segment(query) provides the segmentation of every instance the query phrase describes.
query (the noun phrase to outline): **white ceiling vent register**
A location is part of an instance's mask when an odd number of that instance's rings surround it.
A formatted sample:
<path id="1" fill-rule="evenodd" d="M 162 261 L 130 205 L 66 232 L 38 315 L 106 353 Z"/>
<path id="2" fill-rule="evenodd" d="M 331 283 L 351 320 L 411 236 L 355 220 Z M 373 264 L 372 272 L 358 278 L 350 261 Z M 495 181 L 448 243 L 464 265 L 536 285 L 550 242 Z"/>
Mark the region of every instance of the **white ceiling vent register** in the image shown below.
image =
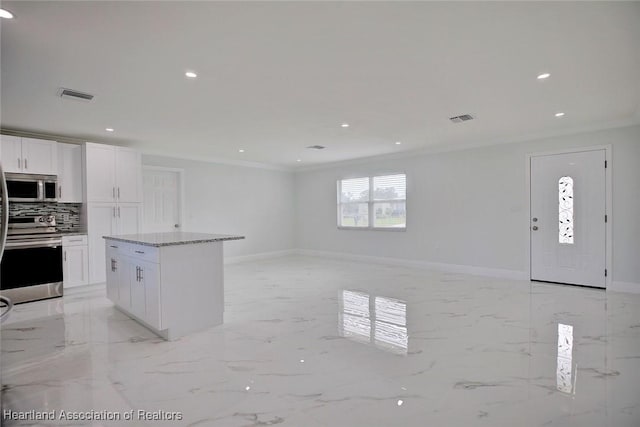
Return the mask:
<path id="1" fill-rule="evenodd" d="M 313 146 L 309 146 L 305 148 L 319 150 L 325 149 L 325 146 L 317 145 L 311 145 Z"/>
<path id="2" fill-rule="evenodd" d="M 82 92 L 76 90 L 64 88 L 59 88 L 58 94 L 61 98 L 77 100 L 87 102 L 91 101 L 94 97 L 94 95 Z"/>
<path id="3" fill-rule="evenodd" d="M 458 116 L 450 117 L 450 121 L 454 123 L 460 123 L 474 119 L 474 117 L 469 114 L 466 114 Z"/>

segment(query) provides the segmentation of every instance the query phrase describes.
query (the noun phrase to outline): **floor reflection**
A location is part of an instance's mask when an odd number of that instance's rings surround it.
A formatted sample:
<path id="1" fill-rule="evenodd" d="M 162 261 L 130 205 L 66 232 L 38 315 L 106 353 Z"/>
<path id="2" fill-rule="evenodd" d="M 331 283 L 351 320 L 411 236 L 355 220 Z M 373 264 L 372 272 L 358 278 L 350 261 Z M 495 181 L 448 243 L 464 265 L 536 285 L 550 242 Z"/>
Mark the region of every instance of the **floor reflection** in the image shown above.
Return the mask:
<path id="1" fill-rule="evenodd" d="M 50 300 L 31 303 L 29 307 L 20 306 L 20 310 L 15 310 L 2 326 L 2 337 L 1 356 L 2 372 L 6 373 L 15 368 L 23 368 L 29 362 L 33 360 L 37 361 L 57 355 L 65 346 L 64 300 L 59 298 Z"/>
<path id="2" fill-rule="evenodd" d="M 341 305 L 338 322 L 339 334 L 344 337 L 362 343 L 371 344 L 383 350 L 399 354 L 407 354 L 408 347 L 407 314 L 406 301 L 380 296 L 373 297 L 366 293 L 349 290 L 342 290 L 340 299 Z"/>
<path id="3" fill-rule="evenodd" d="M 575 370 L 576 374 L 575 376 L 571 375 L 574 371 L 573 366 L 573 326 L 559 323 L 558 328 L 557 364 L 556 379 L 557 389 L 564 393 L 571 394 L 575 394 L 575 384 L 577 377 L 577 370 Z"/>

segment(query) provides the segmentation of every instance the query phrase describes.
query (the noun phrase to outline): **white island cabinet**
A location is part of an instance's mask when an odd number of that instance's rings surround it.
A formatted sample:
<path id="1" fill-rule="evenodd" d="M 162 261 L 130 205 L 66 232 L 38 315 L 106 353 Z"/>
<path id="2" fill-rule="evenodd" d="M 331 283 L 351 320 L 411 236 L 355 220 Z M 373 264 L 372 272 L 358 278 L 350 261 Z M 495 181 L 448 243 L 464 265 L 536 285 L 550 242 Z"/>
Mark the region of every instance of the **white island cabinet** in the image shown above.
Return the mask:
<path id="1" fill-rule="evenodd" d="M 121 310 L 165 339 L 170 340 L 223 323 L 224 301 L 223 254 L 223 241 L 244 239 L 244 237 L 227 235 L 181 232 L 170 232 L 111 236 L 104 236 L 106 244 L 107 297 Z"/>

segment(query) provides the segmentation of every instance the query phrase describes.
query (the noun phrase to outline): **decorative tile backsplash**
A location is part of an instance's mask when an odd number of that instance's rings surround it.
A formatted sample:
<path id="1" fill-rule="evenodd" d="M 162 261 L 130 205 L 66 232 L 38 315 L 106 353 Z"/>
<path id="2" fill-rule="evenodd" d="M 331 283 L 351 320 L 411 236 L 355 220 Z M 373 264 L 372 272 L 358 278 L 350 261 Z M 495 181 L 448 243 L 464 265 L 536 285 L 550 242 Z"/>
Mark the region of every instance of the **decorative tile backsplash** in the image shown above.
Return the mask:
<path id="1" fill-rule="evenodd" d="M 25 203 L 11 202 L 9 209 L 9 215 L 12 217 L 18 217 L 40 215 L 47 215 L 51 214 L 55 215 L 58 229 L 63 232 L 73 232 L 82 230 L 80 215 L 82 204 L 76 203 Z"/>

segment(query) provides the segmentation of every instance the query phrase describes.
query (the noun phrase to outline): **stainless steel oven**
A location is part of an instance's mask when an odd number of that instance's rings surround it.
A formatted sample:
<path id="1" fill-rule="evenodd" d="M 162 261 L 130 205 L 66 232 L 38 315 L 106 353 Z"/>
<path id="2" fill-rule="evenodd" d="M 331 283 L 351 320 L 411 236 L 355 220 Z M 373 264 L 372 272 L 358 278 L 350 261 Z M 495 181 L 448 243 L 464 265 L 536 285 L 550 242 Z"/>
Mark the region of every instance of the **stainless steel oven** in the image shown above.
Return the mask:
<path id="1" fill-rule="evenodd" d="M 35 217 L 23 217 L 9 218 L 9 228 L 4 255 L 0 264 L 0 293 L 12 300 L 14 304 L 24 302 L 62 296 L 63 292 L 62 249 L 61 235 L 57 231 L 55 224 L 55 216 L 37 216 Z"/>
<path id="2" fill-rule="evenodd" d="M 9 202 L 38 202 L 57 201 L 57 175 L 51 175 L 21 174 L 15 173 L 5 173 Z"/>

